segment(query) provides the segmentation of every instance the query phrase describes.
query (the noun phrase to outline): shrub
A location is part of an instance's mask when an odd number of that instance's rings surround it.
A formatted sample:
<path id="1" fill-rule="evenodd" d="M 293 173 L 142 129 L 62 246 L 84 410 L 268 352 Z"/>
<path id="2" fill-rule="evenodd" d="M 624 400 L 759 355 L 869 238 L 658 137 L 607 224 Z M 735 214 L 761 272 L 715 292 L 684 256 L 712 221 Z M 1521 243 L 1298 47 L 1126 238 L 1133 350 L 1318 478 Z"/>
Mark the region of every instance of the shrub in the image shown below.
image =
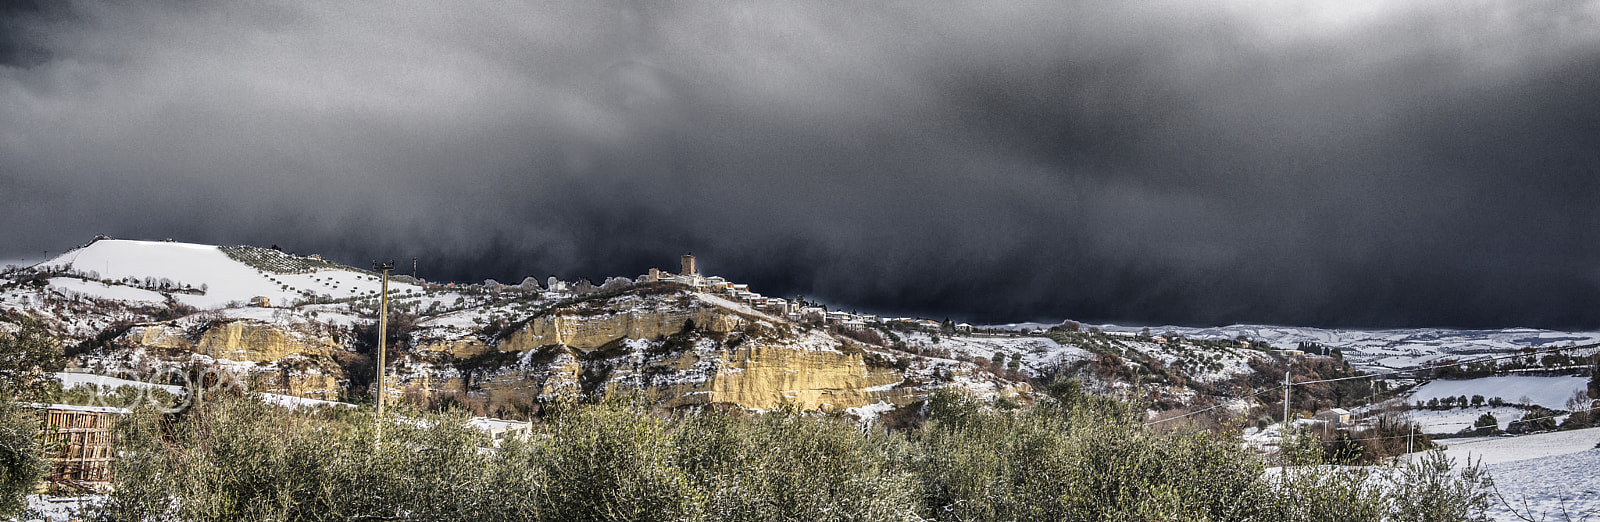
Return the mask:
<path id="1" fill-rule="evenodd" d="M 864 432 L 840 418 L 780 409 L 754 418 L 736 414 L 701 412 L 688 417 L 675 429 L 678 465 L 706 496 L 706 515 L 716 520 L 917 520 L 916 479 L 904 465 L 914 448 L 901 436 L 874 431 Z"/>
<path id="2" fill-rule="evenodd" d="M 1498 424 L 1498 419 L 1489 413 L 1484 413 L 1474 422 L 1473 426 L 1466 430 L 1477 435 L 1492 435 L 1499 431 Z"/>
<path id="3" fill-rule="evenodd" d="M 753 414 L 734 409 L 659 410 L 648 397 L 612 395 L 589 402 L 550 405 L 528 438 L 507 438 L 497 450 L 458 413 L 374 418 L 369 410 L 285 411 L 239 395 L 221 393 L 181 414 L 165 416 L 143 408 L 119 422 L 115 489 L 96 515 L 103 520 L 1014 520 L 1459 520 L 1481 515 L 1486 481 L 1474 465 L 1458 475 L 1430 459 L 1404 469 L 1322 467 L 1320 442 L 1309 435 L 1288 440 L 1283 458 L 1297 468 L 1268 478 L 1259 459 L 1235 436 L 1186 427 L 1158 432 L 1141 425 L 1142 407 L 1082 392 L 1075 381 L 1056 381 L 1033 406 L 1005 412 L 947 390 L 928 399 L 929 420 L 899 433 L 856 424 L 844 416 L 784 410 Z"/>
<path id="4" fill-rule="evenodd" d="M 31 411 L 0 400 L 0 518 L 16 514 L 26 507 L 26 495 L 32 492 L 34 486 L 45 473 L 46 465 L 36 439 L 37 416 Z"/>
<path id="5" fill-rule="evenodd" d="M 1531 406 L 1526 408 L 1523 418 L 1509 422 L 1506 429 L 1507 433 L 1517 434 L 1530 433 L 1553 430 L 1557 427 L 1556 415 L 1554 411 L 1538 406 Z"/>
<path id="6" fill-rule="evenodd" d="M 23 315 L 18 324 L 18 329 L 13 333 L 0 332 L 0 401 L 29 401 L 38 400 L 58 392 L 61 384 L 54 374 L 63 368 L 65 361 L 62 350 L 57 343 L 36 320 Z"/>

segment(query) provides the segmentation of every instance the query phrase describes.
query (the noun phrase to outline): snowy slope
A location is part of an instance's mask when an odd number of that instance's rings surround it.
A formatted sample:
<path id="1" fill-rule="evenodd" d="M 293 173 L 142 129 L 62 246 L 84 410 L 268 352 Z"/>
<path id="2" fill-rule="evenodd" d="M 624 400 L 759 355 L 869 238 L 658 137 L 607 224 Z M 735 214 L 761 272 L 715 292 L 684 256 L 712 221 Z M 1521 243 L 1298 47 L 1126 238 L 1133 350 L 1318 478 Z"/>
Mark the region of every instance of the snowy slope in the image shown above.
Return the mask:
<path id="1" fill-rule="evenodd" d="M 158 292 L 121 285 L 110 285 L 99 282 L 67 277 L 57 277 L 49 279 L 49 285 L 51 289 L 63 295 L 71 296 L 75 295 L 149 304 L 157 304 L 165 302 L 165 296 Z"/>
<path id="2" fill-rule="evenodd" d="M 1457 466 L 1465 465 L 1469 459 L 1485 465 L 1500 492 L 1512 507 L 1496 502 L 1490 513 L 1496 521 L 1524 520 L 1510 509 L 1535 520 L 1563 520 L 1560 510 L 1564 509 L 1576 520 L 1600 518 L 1600 466 L 1600 427 L 1579 430 L 1546 433 L 1513 437 L 1502 437 L 1446 442 L 1446 455 L 1454 459 Z"/>
<path id="3" fill-rule="evenodd" d="M 1513 328 L 1497 330 L 1461 330 L 1430 328 L 1379 330 L 1353 330 L 1254 325 L 1233 325 L 1222 327 L 1200 328 L 1168 326 L 1148 327 L 1153 334 L 1160 335 L 1168 332 L 1195 339 L 1235 339 L 1243 336 L 1254 342 L 1264 342 L 1279 349 L 1293 349 L 1301 342 L 1314 342 L 1330 348 L 1340 348 L 1352 366 L 1367 369 L 1400 368 L 1422 364 L 1449 356 L 1461 358 L 1477 355 L 1506 353 L 1523 348 L 1563 345 L 1569 343 L 1584 345 L 1600 342 L 1600 332 L 1565 332 L 1524 328 Z M 1102 325 L 1102 330 L 1119 332 L 1140 332 L 1144 327 L 1135 326 Z"/>
<path id="4" fill-rule="evenodd" d="M 920 349 L 939 348 L 949 350 L 953 356 L 974 357 L 988 360 L 998 353 L 1009 359 L 1014 355 L 1021 356 L 1022 370 L 1029 375 L 1036 374 L 1043 368 L 1093 358 L 1092 353 L 1075 346 L 1064 346 L 1048 338 L 1027 336 L 1015 337 L 996 337 L 961 335 L 949 335 L 941 337 L 935 343 L 933 335 L 922 332 L 900 332 L 907 345 Z"/>
<path id="5" fill-rule="evenodd" d="M 1434 380 L 1414 391 L 1406 400 L 1413 403 L 1438 398 L 1481 395 L 1486 398 L 1499 397 L 1512 404 L 1531 404 L 1559 410 L 1566 409 L 1566 401 L 1573 396 L 1575 391 L 1586 389 L 1588 378 L 1579 376 L 1535 376 L 1513 375 L 1461 380 Z"/>
<path id="6" fill-rule="evenodd" d="M 1446 410 L 1413 410 L 1409 412 L 1410 417 L 1420 426 L 1420 432 L 1428 435 L 1456 434 L 1474 425 L 1481 416 L 1486 413 L 1495 417 L 1498 429 L 1505 430 L 1511 422 L 1522 418 L 1528 413 L 1524 410 L 1510 406 L 1494 407 L 1482 407 L 1454 408 Z"/>
<path id="7" fill-rule="evenodd" d="M 376 295 L 382 285 L 376 276 L 350 270 L 324 269 L 302 274 L 276 274 L 263 272 L 230 257 L 217 246 L 185 243 L 120 240 L 100 240 L 61 255 L 39 266 L 71 271 L 91 279 L 128 282 L 129 286 L 111 285 L 71 278 L 57 278 L 50 283 L 71 292 L 111 299 L 149 301 L 155 292 L 133 288 L 148 280 L 169 281 L 176 288 L 204 289 L 203 293 L 173 292 L 172 296 L 182 303 L 206 309 L 248 302 L 252 297 L 262 296 L 281 306 L 305 297 L 307 293 L 331 299 Z M 413 285 L 391 282 L 390 289 L 392 293 L 408 293 L 421 291 Z"/>

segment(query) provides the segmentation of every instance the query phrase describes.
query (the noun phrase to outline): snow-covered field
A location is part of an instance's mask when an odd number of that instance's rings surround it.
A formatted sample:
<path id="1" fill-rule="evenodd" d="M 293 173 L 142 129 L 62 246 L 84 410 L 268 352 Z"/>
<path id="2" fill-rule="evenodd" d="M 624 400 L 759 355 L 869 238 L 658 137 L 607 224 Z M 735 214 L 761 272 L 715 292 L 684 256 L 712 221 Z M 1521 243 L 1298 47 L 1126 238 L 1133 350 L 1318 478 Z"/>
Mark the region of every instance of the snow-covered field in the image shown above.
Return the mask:
<path id="1" fill-rule="evenodd" d="M 355 271 L 340 269 L 322 269 L 300 274 L 279 274 L 263 272 L 230 257 L 217 246 L 185 243 L 123 240 L 100 240 L 43 262 L 39 266 L 69 270 L 103 280 L 119 281 L 129 278 L 141 282 L 148 279 L 169 281 L 175 288 L 204 289 L 203 293 L 177 292 L 170 294 L 180 302 L 203 309 L 220 307 L 233 303 L 244 303 L 257 296 L 266 297 L 276 304 L 284 304 L 303 298 L 306 292 L 329 298 L 340 298 L 376 295 L 382 287 L 378 277 Z M 54 278 L 50 285 L 78 294 L 113 299 L 162 302 L 164 298 L 159 293 L 121 285 L 107 285 L 94 281 L 70 278 Z M 395 294 L 421 293 L 421 288 L 414 285 L 390 281 L 390 291 Z"/>
<path id="2" fill-rule="evenodd" d="M 1471 407 L 1464 409 L 1452 409 L 1439 411 L 1431 410 L 1412 410 L 1409 415 L 1420 427 L 1421 432 L 1429 435 L 1456 434 L 1473 425 L 1484 413 L 1494 415 L 1500 430 L 1506 429 L 1509 423 L 1522 418 L 1527 411 L 1512 407 Z"/>
<path id="3" fill-rule="evenodd" d="M 1496 330 L 1461 330 L 1430 328 L 1379 330 L 1358 330 L 1256 325 L 1234 325 L 1203 328 L 1168 326 L 1148 327 L 1155 334 L 1172 333 L 1193 339 L 1235 339 L 1241 336 L 1282 349 L 1293 349 L 1301 342 L 1314 342 L 1330 348 L 1340 348 L 1352 365 L 1365 369 L 1401 368 L 1420 365 L 1446 357 L 1469 358 L 1475 355 L 1502 354 L 1528 347 L 1548 347 L 1568 344 L 1583 345 L 1600 343 L 1600 332 L 1566 332 L 1525 328 L 1512 328 Z M 1142 326 L 1101 325 L 1105 331 L 1134 333 L 1143 330 Z M 1595 349 L 1574 351 L 1569 354 L 1591 354 Z M 1038 323 L 1025 323 L 1030 327 Z"/>
<path id="4" fill-rule="evenodd" d="M 1563 520 L 1561 513 L 1563 509 L 1575 520 L 1600 518 L 1600 466 L 1600 428 L 1578 430 L 1509 437 L 1499 437 L 1445 441 L 1445 453 L 1461 466 L 1471 460 L 1485 465 L 1501 494 L 1516 511 L 1534 520 Z M 1491 514 L 1498 521 L 1524 520 L 1497 502 Z"/>
<path id="5" fill-rule="evenodd" d="M 1537 405 L 1552 409 L 1566 409 L 1566 401 L 1573 396 L 1575 391 L 1586 389 L 1588 378 L 1581 376 L 1534 376 L 1515 375 L 1511 376 L 1496 376 L 1462 380 L 1434 380 L 1416 389 L 1407 399 L 1411 403 L 1440 398 L 1482 395 L 1486 399 L 1499 397 L 1509 404 L 1522 404 Z"/>
<path id="6" fill-rule="evenodd" d="M 124 301 L 129 301 L 147 304 L 157 304 L 165 302 L 165 297 L 158 292 L 120 285 L 108 285 L 100 282 L 66 277 L 58 277 L 49 279 L 49 285 L 52 290 L 67 296 L 84 296 Z"/>

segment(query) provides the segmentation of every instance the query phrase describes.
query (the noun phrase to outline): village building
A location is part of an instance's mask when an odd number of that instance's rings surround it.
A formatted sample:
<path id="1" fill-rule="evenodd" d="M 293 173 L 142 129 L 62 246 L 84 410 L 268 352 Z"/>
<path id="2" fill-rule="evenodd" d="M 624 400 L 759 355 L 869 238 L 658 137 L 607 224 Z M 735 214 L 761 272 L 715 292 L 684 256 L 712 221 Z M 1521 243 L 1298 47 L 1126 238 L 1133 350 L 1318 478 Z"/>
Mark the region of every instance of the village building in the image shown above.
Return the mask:
<path id="1" fill-rule="evenodd" d="M 586 278 L 584 279 L 580 279 L 577 283 L 572 286 L 572 292 L 578 295 L 586 295 L 594 293 L 599 289 Z"/>
<path id="2" fill-rule="evenodd" d="M 1314 415 L 1314 419 L 1327 423 L 1331 426 L 1336 428 L 1350 424 L 1351 420 L 1351 412 L 1341 408 L 1334 408 Z"/>
<path id="3" fill-rule="evenodd" d="M 697 270 L 695 257 L 691 254 L 684 254 L 680 259 L 680 270 L 679 275 L 684 276 L 692 276 L 699 275 Z"/>

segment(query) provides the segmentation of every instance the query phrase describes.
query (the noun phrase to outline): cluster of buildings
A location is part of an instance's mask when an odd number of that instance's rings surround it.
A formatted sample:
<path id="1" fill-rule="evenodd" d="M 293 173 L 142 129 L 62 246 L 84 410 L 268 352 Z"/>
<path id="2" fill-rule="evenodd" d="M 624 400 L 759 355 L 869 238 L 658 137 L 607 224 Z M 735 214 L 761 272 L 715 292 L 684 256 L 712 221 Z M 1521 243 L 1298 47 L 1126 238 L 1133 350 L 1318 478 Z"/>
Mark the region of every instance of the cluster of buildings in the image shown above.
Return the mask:
<path id="1" fill-rule="evenodd" d="M 829 325 L 836 325 L 848 330 L 866 328 L 870 324 L 884 322 L 881 318 L 868 314 L 856 314 L 837 311 L 829 311 L 824 307 L 800 300 L 765 296 L 750 290 L 747 284 L 734 283 L 719 276 L 705 276 L 698 271 L 695 258 L 691 253 L 680 257 L 680 270 L 676 274 L 653 268 L 639 278 L 638 282 L 669 282 L 682 284 L 698 290 L 719 294 L 773 316 L 785 318 L 797 323 L 820 322 Z"/>
<path id="2" fill-rule="evenodd" d="M 615 278 L 596 288 L 586 280 L 568 284 L 552 276 L 544 288 L 550 291 L 573 293 L 579 295 L 601 290 L 624 281 L 631 283 L 650 283 L 661 282 L 681 284 L 700 291 L 716 294 L 747 305 L 759 311 L 798 323 L 820 323 L 848 330 L 860 330 L 876 325 L 890 325 L 934 333 L 971 333 L 973 328 L 970 324 L 948 324 L 928 319 L 914 318 L 885 319 L 875 315 L 830 311 L 825 307 L 799 299 L 769 297 L 750 290 L 749 284 L 735 283 L 720 276 L 707 276 L 698 270 L 695 256 L 691 254 L 681 255 L 679 269 L 676 273 L 654 268 L 630 281 L 625 278 Z"/>
<path id="3" fill-rule="evenodd" d="M 767 297 L 750 290 L 748 284 L 733 283 L 720 276 L 706 276 L 698 272 L 695 257 L 691 254 L 686 254 L 680 257 L 680 271 L 675 274 L 652 267 L 648 273 L 640 276 L 638 281 L 642 283 L 657 282 L 667 282 L 683 284 L 695 289 L 720 294 L 764 312 L 781 317 L 786 317 L 801 311 L 800 303 L 781 298 Z"/>

